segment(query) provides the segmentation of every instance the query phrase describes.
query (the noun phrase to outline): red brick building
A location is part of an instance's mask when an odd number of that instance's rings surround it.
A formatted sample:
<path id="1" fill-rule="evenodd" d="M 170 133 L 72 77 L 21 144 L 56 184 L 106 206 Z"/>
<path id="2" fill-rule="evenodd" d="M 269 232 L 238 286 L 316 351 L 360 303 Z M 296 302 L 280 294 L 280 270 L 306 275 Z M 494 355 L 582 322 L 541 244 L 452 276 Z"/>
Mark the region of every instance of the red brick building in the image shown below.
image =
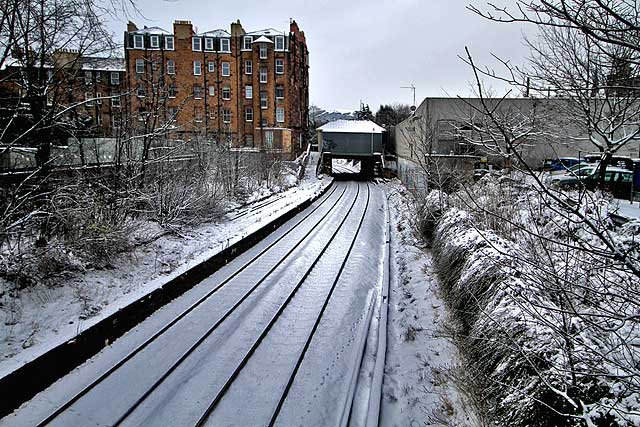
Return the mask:
<path id="1" fill-rule="evenodd" d="M 291 156 L 301 149 L 303 138 L 306 132 L 309 102 L 308 87 L 308 52 L 304 33 L 293 20 L 287 33 L 274 29 L 246 32 L 239 21 L 231 24 L 230 32 L 221 29 L 196 33 L 190 21 L 174 21 L 172 33 L 157 27 L 138 29 L 131 21 L 124 35 L 126 74 L 131 93 L 129 109 L 139 128 L 153 129 L 164 128 L 173 135 L 185 140 L 196 138 L 212 141 L 229 143 L 233 149 L 252 151 L 280 152 Z"/>

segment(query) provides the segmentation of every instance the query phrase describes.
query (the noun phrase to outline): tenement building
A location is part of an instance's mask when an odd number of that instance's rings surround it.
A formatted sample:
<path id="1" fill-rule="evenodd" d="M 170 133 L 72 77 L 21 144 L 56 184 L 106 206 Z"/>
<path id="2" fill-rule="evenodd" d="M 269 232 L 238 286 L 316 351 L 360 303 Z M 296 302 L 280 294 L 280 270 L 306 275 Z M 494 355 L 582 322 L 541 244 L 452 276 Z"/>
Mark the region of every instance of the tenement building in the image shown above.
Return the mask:
<path id="1" fill-rule="evenodd" d="M 280 152 L 291 155 L 300 150 L 307 125 L 309 100 L 308 89 L 308 53 L 304 32 L 291 20 L 288 33 L 274 29 L 246 32 L 239 21 L 231 24 L 230 32 L 223 29 L 200 32 L 188 21 L 175 21 L 171 32 L 157 27 L 139 29 L 131 21 L 124 36 L 125 48 L 125 60 L 130 97 L 129 106 L 134 123 L 143 130 L 166 129 L 172 136 L 186 141 L 196 139 L 227 143 L 234 149 L 253 151 Z"/>

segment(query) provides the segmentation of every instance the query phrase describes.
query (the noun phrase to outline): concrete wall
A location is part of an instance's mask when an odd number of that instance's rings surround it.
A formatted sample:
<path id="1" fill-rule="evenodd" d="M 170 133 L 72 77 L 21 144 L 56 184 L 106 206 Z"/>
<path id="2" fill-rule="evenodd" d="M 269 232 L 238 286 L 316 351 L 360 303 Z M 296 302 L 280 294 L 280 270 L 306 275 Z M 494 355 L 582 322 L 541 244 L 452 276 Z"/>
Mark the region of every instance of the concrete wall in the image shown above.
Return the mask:
<path id="1" fill-rule="evenodd" d="M 358 133 L 322 132 L 322 151 L 329 152 L 334 156 L 370 156 L 374 153 L 382 153 L 383 149 L 382 134 Z"/>

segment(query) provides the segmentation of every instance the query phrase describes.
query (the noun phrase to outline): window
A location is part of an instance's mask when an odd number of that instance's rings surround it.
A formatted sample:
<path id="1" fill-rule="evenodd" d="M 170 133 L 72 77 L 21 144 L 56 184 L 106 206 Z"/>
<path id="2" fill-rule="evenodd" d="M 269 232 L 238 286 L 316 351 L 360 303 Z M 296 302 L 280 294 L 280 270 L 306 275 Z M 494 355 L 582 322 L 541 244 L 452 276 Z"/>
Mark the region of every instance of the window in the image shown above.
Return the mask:
<path id="1" fill-rule="evenodd" d="M 173 75 L 174 73 L 175 75 L 175 61 L 173 60 L 168 60 L 167 63 L 167 74 Z"/>
<path id="2" fill-rule="evenodd" d="M 96 116 L 96 124 L 97 126 L 101 126 L 102 124 L 102 116 L 99 111 L 98 114 Z"/>
<path id="3" fill-rule="evenodd" d="M 253 147 L 253 135 L 248 134 L 250 135 L 245 135 L 245 146 L 248 147 Z"/>
<path id="4" fill-rule="evenodd" d="M 251 85 L 247 85 L 249 86 L 245 86 L 245 98 L 247 99 L 251 99 L 253 98 L 252 87 Z"/>
<path id="5" fill-rule="evenodd" d="M 93 97 L 91 92 L 86 92 L 85 95 L 85 100 L 86 104 L 84 104 L 88 107 L 92 107 L 94 105 L 93 101 Z"/>
<path id="6" fill-rule="evenodd" d="M 166 36 L 164 37 L 165 43 L 165 49 L 168 50 L 174 50 L 174 40 L 173 36 Z"/>
<path id="7" fill-rule="evenodd" d="M 231 121 L 231 111 L 228 109 L 222 109 L 222 118 L 224 123 L 230 123 Z"/>
<path id="8" fill-rule="evenodd" d="M 121 107 L 121 103 L 120 94 L 111 92 L 111 105 L 113 108 L 117 108 Z"/>
<path id="9" fill-rule="evenodd" d="M 280 51 L 281 51 L 285 50 L 285 46 L 284 41 L 285 43 L 285 38 L 282 36 L 277 36 L 275 39 L 275 50 Z"/>
<path id="10" fill-rule="evenodd" d="M 202 99 L 203 91 L 203 89 L 201 85 L 194 85 L 193 88 L 193 94 L 195 99 Z"/>
<path id="11" fill-rule="evenodd" d="M 201 62 L 199 61 L 194 61 L 193 66 L 193 74 L 196 75 L 201 75 L 202 70 L 201 69 Z"/>
<path id="12" fill-rule="evenodd" d="M 169 86 L 168 91 L 168 97 L 171 98 L 176 98 L 177 92 L 177 88 L 175 84 L 173 84 Z"/>
<path id="13" fill-rule="evenodd" d="M 144 39 L 143 35 L 134 35 L 134 48 L 137 49 L 143 49 L 144 47 Z"/>
<path id="14" fill-rule="evenodd" d="M 220 38 L 220 50 L 221 52 L 230 53 L 230 39 L 226 38 L 222 38 L 221 40 Z"/>
<path id="15" fill-rule="evenodd" d="M 245 36 L 243 39 L 243 50 L 251 50 L 251 45 L 253 41 L 253 38 L 250 36 Z"/>
<path id="16" fill-rule="evenodd" d="M 102 76 L 100 71 L 96 71 L 95 74 L 95 78 L 96 82 L 100 83 L 102 79 L 101 78 Z"/>
<path id="17" fill-rule="evenodd" d="M 265 134 L 265 138 L 266 148 L 270 148 L 269 149 L 273 148 L 274 135 L 273 131 L 266 131 Z"/>
<path id="18" fill-rule="evenodd" d="M 266 127 L 267 125 L 267 119 L 263 119 L 265 118 L 261 119 L 260 126 L 262 127 Z"/>
<path id="19" fill-rule="evenodd" d="M 251 107 L 247 107 L 245 110 L 245 120 L 248 122 L 252 122 L 253 120 L 253 108 Z"/>
<path id="20" fill-rule="evenodd" d="M 92 72 L 90 71 L 85 71 L 84 74 L 84 80 L 87 85 L 91 84 L 93 79 Z"/>
<path id="21" fill-rule="evenodd" d="M 202 39 L 198 37 L 193 37 L 192 40 L 192 50 L 195 51 L 201 51 L 202 49 Z"/>
<path id="22" fill-rule="evenodd" d="M 121 127 L 121 118 L 117 117 L 113 117 L 112 120 L 112 126 L 114 130 L 115 131 L 119 131 Z"/>
<path id="23" fill-rule="evenodd" d="M 245 63 L 245 74 L 249 74 L 248 75 L 252 74 L 252 61 L 250 60 L 246 60 Z"/>
<path id="24" fill-rule="evenodd" d="M 276 108 L 276 121 L 279 123 L 283 123 L 285 120 L 285 113 L 284 108 Z"/>
<path id="25" fill-rule="evenodd" d="M 215 109 L 214 110 L 213 108 L 209 110 L 209 118 L 213 120 L 216 118 L 216 114 Z"/>
<path id="26" fill-rule="evenodd" d="M 284 74 L 284 59 L 276 59 L 275 62 L 275 70 L 276 74 Z"/>
<path id="27" fill-rule="evenodd" d="M 265 91 L 261 92 L 260 93 L 260 105 L 261 109 L 264 109 L 268 108 L 268 103 L 267 92 L 263 92 Z"/>
<path id="28" fill-rule="evenodd" d="M 144 60 L 142 59 L 136 59 L 136 72 L 137 74 L 141 74 L 144 73 Z"/>
<path id="29" fill-rule="evenodd" d="M 167 118 L 170 120 L 175 120 L 177 116 L 178 112 L 178 108 L 176 107 L 168 107 L 167 112 Z"/>
<path id="30" fill-rule="evenodd" d="M 147 115 L 146 107 L 142 106 L 141 105 L 138 109 L 138 120 L 140 121 L 144 121 Z"/>
<path id="31" fill-rule="evenodd" d="M 157 35 L 151 35 L 150 38 L 150 48 L 157 49 L 160 47 L 159 40 L 159 36 Z"/>
<path id="32" fill-rule="evenodd" d="M 119 85 L 120 81 L 120 76 L 118 72 L 111 72 L 110 75 L 110 81 L 112 85 Z"/>
<path id="33" fill-rule="evenodd" d="M 260 59 L 267 59 L 267 47 L 266 45 L 261 43 L 260 46 L 259 51 L 259 55 Z"/>
<path id="34" fill-rule="evenodd" d="M 260 84 L 261 83 L 267 83 L 267 69 L 265 68 L 260 68 L 259 77 Z"/>
<path id="35" fill-rule="evenodd" d="M 205 38 L 205 50 L 209 51 L 213 51 L 214 49 L 214 40 L 211 38 Z"/>
<path id="36" fill-rule="evenodd" d="M 222 72 L 222 76 L 230 76 L 230 64 L 227 62 L 222 62 L 221 64 Z"/>
<path id="37" fill-rule="evenodd" d="M 275 91 L 275 95 L 276 99 L 284 99 L 284 86 L 276 86 Z"/>
<path id="38" fill-rule="evenodd" d="M 146 90 L 143 84 L 137 86 L 137 96 L 140 97 L 145 97 L 146 95 Z"/>
<path id="39" fill-rule="evenodd" d="M 97 92 L 96 97 L 96 104 L 101 105 L 102 103 L 102 94 L 99 92 Z"/>
<path id="40" fill-rule="evenodd" d="M 194 110 L 194 118 L 195 122 L 202 122 L 204 117 L 202 108 L 198 107 L 197 106 Z"/>
<path id="41" fill-rule="evenodd" d="M 209 96 L 213 97 L 214 95 L 215 97 L 215 87 L 213 86 L 209 86 L 208 89 Z"/>
<path id="42" fill-rule="evenodd" d="M 230 100 L 231 98 L 231 90 L 229 86 L 225 86 L 222 90 L 222 99 L 225 100 Z"/>
<path id="43" fill-rule="evenodd" d="M 208 72 L 211 73 L 215 72 L 215 63 L 216 62 L 210 61 L 208 63 Z"/>

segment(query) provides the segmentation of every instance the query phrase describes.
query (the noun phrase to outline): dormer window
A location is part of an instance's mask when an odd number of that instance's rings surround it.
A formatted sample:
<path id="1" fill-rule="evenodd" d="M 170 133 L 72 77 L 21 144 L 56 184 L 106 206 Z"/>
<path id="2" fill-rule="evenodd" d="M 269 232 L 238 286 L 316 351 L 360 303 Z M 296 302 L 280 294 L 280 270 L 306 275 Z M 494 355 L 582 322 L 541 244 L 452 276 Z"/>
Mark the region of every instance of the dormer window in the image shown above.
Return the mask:
<path id="1" fill-rule="evenodd" d="M 222 38 L 221 40 L 220 38 L 220 50 L 221 52 L 230 53 L 230 39 L 226 38 Z"/>
<path id="2" fill-rule="evenodd" d="M 245 36 L 243 40 L 243 50 L 251 50 L 251 46 L 253 41 L 253 37 L 251 36 Z"/>
<path id="3" fill-rule="evenodd" d="M 144 36 L 140 34 L 136 34 L 135 36 L 134 34 L 134 48 L 137 49 L 143 49 L 144 47 Z"/>
<path id="4" fill-rule="evenodd" d="M 197 37 L 193 37 L 192 40 L 192 50 L 195 51 L 202 51 L 202 42 L 201 38 Z"/>
<path id="5" fill-rule="evenodd" d="M 166 36 L 164 37 L 165 43 L 165 49 L 168 50 L 174 50 L 174 37 L 172 36 Z"/>
<path id="6" fill-rule="evenodd" d="M 157 49 L 160 47 L 159 40 L 159 36 L 157 35 L 151 35 L 150 38 L 150 48 Z"/>
<path id="7" fill-rule="evenodd" d="M 213 51 L 214 49 L 214 39 L 210 38 L 205 38 L 205 50 L 208 51 Z"/>
<path id="8" fill-rule="evenodd" d="M 275 50 L 280 51 L 286 50 L 285 49 L 285 40 L 284 36 L 277 36 L 275 39 Z"/>
<path id="9" fill-rule="evenodd" d="M 259 55 L 260 59 L 267 59 L 267 46 L 264 44 L 260 44 L 259 51 Z"/>

